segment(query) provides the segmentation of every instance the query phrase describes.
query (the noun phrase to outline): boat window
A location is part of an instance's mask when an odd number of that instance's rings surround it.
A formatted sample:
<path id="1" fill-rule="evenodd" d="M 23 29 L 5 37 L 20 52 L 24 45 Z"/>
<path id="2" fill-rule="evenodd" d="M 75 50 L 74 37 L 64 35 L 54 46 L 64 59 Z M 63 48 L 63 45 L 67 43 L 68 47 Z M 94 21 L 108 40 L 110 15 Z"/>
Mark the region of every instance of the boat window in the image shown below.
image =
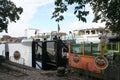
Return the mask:
<path id="1" fill-rule="evenodd" d="M 103 34 L 103 31 L 101 29 L 100 32 L 101 33 Z"/>
<path id="2" fill-rule="evenodd" d="M 80 31 L 82 30 L 79 31 L 81 35 L 84 35 L 85 33 L 85 31 Z"/>
<path id="3" fill-rule="evenodd" d="M 101 32 L 97 29 L 96 32 L 98 34 Z"/>
<path id="4" fill-rule="evenodd" d="M 91 33 L 94 34 L 95 34 L 95 30 L 92 30 Z"/>
<path id="5" fill-rule="evenodd" d="M 95 52 L 99 50 L 99 48 L 98 43 L 94 43 L 93 42 L 92 47 L 93 52 Z"/>
<path id="6" fill-rule="evenodd" d="M 90 34 L 90 31 L 86 31 L 86 34 Z"/>
<path id="7" fill-rule="evenodd" d="M 70 51 L 71 49 L 71 53 L 80 54 L 81 54 L 82 50 L 81 49 L 81 44 L 72 44 L 71 47 Z"/>
<path id="8" fill-rule="evenodd" d="M 118 50 L 117 42 L 111 42 L 107 44 L 107 50 Z"/>
<path id="9" fill-rule="evenodd" d="M 100 49 L 99 51 L 100 47 L 99 49 L 99 43 L 92 43 L 92 55 L 96 55 L 96 56 L 100 54 Z"/>
<path id="10" fill-rule="evenodd" d="M 85 55 L 91 55 L 91 43 L 85 43 L 84 49 L 85 53 Z"/>

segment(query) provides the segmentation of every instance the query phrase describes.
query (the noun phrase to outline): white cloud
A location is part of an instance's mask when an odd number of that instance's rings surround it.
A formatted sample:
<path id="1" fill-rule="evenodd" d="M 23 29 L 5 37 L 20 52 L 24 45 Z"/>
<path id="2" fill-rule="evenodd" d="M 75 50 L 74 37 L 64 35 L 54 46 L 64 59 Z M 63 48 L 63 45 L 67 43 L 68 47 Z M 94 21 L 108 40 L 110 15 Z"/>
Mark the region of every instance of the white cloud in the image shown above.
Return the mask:
<path id="1" fill-rule="evenodd" d="M 37 12 L 37 8 L 42 6 L 45 5 L 46 5 L 53 2 L 55 0 L 10 0 L 13 1 L 19 8 L 21 6 L 23 9 L 23 13 L 19 16 L 22 16 L 19 18 L 21 19 L 16 22 L 18 23 L 10 23 L 8 27 L 8 35 L 15 36 L 24 36 L 24 29 L 28 28 L 29 27 L 31 26 L 28 24 L 29 20 L 30 20 L 35 16 L 33 15 Z M 3 32 L 4 33 L 0 34 L 0 35 L 4 34 L 3 35 L 7 33 Z"/>
<path id="2" fill-rule="evenodd" d="M 24 10 L 21 16 L 21 19 L 25 21 L 26 22 L 30 20 L 36 12 L 38 7 L 40 7 L 44 5 L 46 5 L 54 1 L 52 0 L 43 0 L 45 1 L 41 0 L 12 0 L 15 4 L 16 2 L 16 5 L 23 7 L 23 11 Z"/>

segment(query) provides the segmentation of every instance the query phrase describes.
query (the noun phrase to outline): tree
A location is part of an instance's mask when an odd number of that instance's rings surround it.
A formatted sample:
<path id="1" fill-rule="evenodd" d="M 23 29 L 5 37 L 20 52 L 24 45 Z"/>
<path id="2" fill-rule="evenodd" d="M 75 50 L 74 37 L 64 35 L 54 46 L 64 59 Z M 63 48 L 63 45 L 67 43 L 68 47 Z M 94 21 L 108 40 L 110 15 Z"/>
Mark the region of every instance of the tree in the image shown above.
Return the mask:
<path id="1" fill-rule="evenodd" d="M 57 22 L 62 21 L 64 19 L 63 14 L 65 12 L 68 10 L 68 6 L 71 5 L 76 4 L 75 8 L 74 9 L 74 13 L 78 19 L 84 22 L 88 21 L 86 20 L 86 16 L 90 13 L 89 12 L 88 10 L 87 12 L 85 8 L 86 4 L 90 4 L 91 7 L 93 11 L 94 15 L 93 23 L 94 22 L 98 22 L 99 19 L 101 22 L 105 22 L 106 27 L 113 31 L 114 32 L 119 32 L 120 30 L 120 0 L 56 0 L 55 2 L 55 6 L 56 6 L 52 16 L 52 18 L 55 18 Z"/>
<path id="2" fill-rule="evenodd" d="M 23 8 L 19 7 L 15 7 L 17 6 L 10 0 L 0 0 L 0 31 L 2 32 L 4 29 L 7 33 L 7 29 L 9 22 L 15 22 L 20 19 L 20 15 L 23 11 Z"/>

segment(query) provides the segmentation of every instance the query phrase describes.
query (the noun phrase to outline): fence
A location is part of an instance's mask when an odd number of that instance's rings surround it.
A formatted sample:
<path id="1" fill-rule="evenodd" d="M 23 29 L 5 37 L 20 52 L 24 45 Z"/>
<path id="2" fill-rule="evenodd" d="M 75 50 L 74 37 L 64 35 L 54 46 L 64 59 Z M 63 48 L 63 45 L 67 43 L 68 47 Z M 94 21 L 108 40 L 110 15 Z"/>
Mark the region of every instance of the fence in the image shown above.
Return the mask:
<path id="1" fill-rule="evenodd" d="M 87 64 L 86 62 L 86 67 L 83 71 L 83 69 L 78 69 L 80 70 L 73 68 L 72 68 L 75 72 L 73 73 L 78 74 L 79 74 L 80 78 L 80 80 L 120 80 L 120 64 L 109 64 L 108 67 L 104 70 L 100 72 L 102 73 L 96 73 L 89 70 L 90 66 L 90 64 L 94 64 L 89 62 Z"/>

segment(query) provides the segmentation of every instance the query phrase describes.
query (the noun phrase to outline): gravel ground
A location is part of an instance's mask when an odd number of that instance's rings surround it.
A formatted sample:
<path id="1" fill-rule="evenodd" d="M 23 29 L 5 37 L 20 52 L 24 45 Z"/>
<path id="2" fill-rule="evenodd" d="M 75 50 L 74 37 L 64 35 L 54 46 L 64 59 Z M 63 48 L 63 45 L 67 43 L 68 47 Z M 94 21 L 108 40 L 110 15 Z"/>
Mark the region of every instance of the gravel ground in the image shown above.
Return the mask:
<path id="1" fill-rule="evenodd" d="M 73 73 L 68 73 L 61 77 L 57 76 L 57 71 L 47 71 L 39 70 L 32 68 L 28 67 L 30 68 L 21 68 L 14 65 L 15 66 L 7 64 L 3 63 L 5 64 L 0 65 L 0 80 L 83 80 L 79 78 L 81 77 L 77 77 L 72 74 Z"/>

